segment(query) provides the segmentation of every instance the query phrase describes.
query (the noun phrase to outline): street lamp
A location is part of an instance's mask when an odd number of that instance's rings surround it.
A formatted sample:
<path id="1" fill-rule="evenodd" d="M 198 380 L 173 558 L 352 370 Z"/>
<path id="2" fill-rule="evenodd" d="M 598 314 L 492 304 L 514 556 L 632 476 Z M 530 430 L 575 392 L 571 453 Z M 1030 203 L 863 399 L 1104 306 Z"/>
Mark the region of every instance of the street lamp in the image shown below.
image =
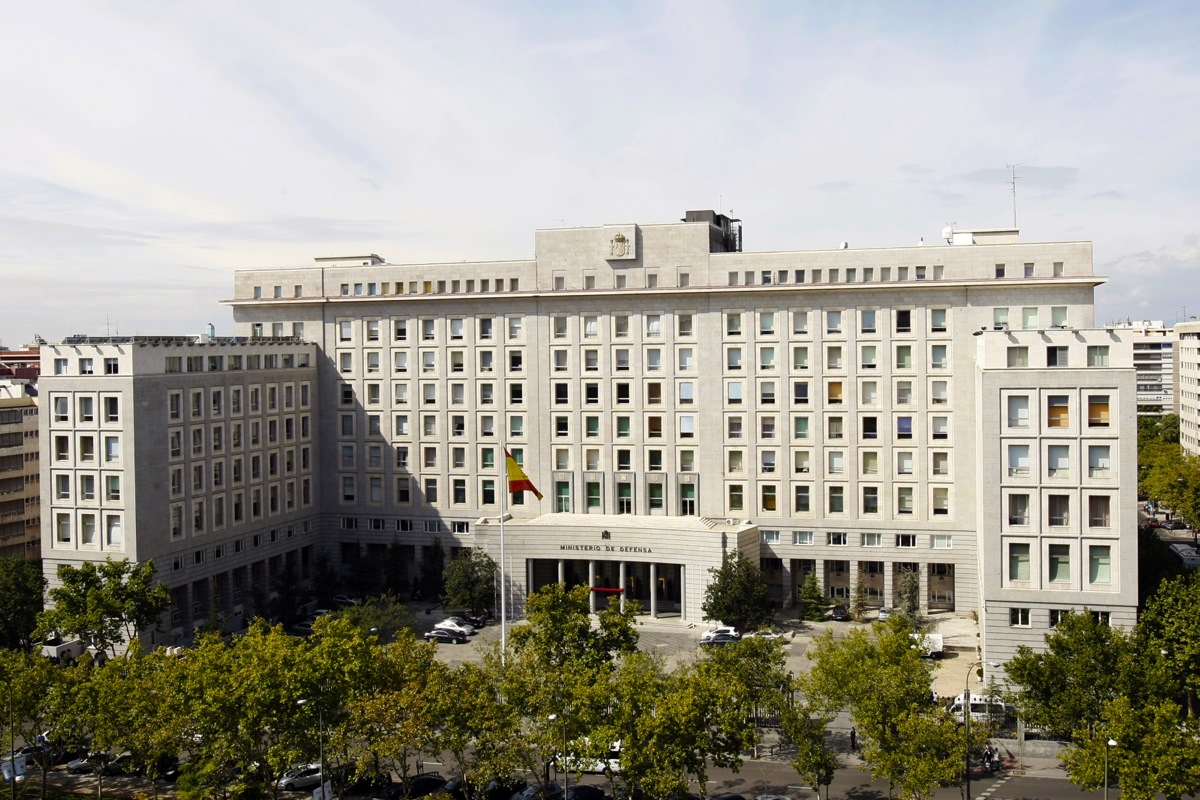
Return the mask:
<path id="1" fill-rule="evenodd" d="M 561 759 L 563 783 L 563 794 L 564 800 L 566 800 L 569 787 L 569 767 L 567 763 L 567 737 L 566 720 L 564 716 L 562 720 L 563 738 L 563 750 L 561 755 Z M 551 714 L 547 717 L 548 721 L 554 722 L 559 719 L 559 714 Z"/>
<path id="2" fill-rule="evenodd" d="M 324 765 L 323 742 L 323 714 L 320 706 L 317 706 L 319 725 L 319 772 L 320 790 L 323 800 L 325 796 Z M 308 702 L 308 698 L 297 700 L 297 706 L 305 706 Z"/>
<path id="3" fill-rule="evenodd" d="M 1110 738 L 1106 740 L 1104 763 L 1104 800 L 1108 800 L 1109 778 L 1109 748 L 1117 746 L 1118 743 L 1113 739 Z"/>
<path id="4" fill-rule="evenodd" d="M 970 736 L 971 708 L 970 678 L 975 668 L 982 666 L 984 662 L 980 659 L 969 666 L 965 680 L 962 706 L 964 718 L 964 735 L 965 739 L 964 760 L 965 786 L 965 800 L 971 800 L 970 775 L 970 749 L 971 745 Z M 995 668 L 1001 666 L 996 662 L 988 662 L 987 666 Z"/>

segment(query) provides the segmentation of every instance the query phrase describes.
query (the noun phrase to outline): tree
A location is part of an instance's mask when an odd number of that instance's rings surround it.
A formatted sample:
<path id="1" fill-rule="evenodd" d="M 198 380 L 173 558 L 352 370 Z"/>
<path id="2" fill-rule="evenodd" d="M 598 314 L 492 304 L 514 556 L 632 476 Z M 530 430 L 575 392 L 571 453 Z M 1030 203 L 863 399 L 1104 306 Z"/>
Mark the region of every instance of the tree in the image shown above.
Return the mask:
<path id="1" fill-rule="evenodd" d="M 1187 725 L 1181 724 L 1182 708 L 1171 700 L 1137 706 L 1122 696 L 1107 704 L 1104 713 L 1105 724 L 1077 730 L 1071 744 L 1062 757 L 1071 781 L 1083 789 L 1091 791 L 1103 787 L 1104 763 L 1108 758 L 1110 781 L 1115 780 L 1125 800 L 1149 800 L 1161 796 L 1171 800 L 1193 795 L 1200 784 L 1200 743 Z M 1107 745 L 1110 740 L 1116 742 L 1115 746 Z"/>
<path id="2" fill-rule="evenodd" d="M 897 580 L 896 592 L 896 606 L 915 626 L 919 627 L 920 607 L 920 582 L 919 575 L 916 571 L 906 570 L 900 573 Z"/>
<path id="3" fill-rule="evenodd" d="M 819 621 L 824 618 L 825 604 L 825 599 L 818 584 L 815 571 L 809 571 L 801 587 L 800 597 L 801 603 L 801 618 L 809 621 Z"/>
<path id="4" fill-rule="evenodd" d="M 420 586 L 423 597 L 430 600 L 440 600 L 443 592 L 443 583 L 445 568 L 445 551 L 440 536 L 435 535 L 430 544 L 423 547 L 419 569 Z"/>
<path id="5" fill-rule="evenodd" d="M 1145 640 L 1144 653 L 1161 655 L 1165 661 L 1173 684 L 1181 689 L 1184 697 L 1178 698 L 1192 719 L 1200 715 L 1200 620 L 1197 616 L 1197 610 L 1200 606 L 1200 574 L 1193 572 L 1164 582 L 1150 600 L 1139 624 L 1139 632 Z"/>
<path id="6" fill-rule="evenodd" d="M 133 566 L 128 560 L 114 561 L 109 557 L 102 563 L 86 561 L 75 567 L 65 564 L 59 566 L 58 575 L 61 585 L 49 591 L 54 606 L 38 615 L 37 637 L 44 638 L 54 632 L 69 637 L 76 637 L 89 642 L 98 649 L 108 651 L 115 657 L 119 645 L 132 643 L 141 632 L 155 625 L 171 601 L 170 591 L 164 584 L 153 580 L 155 568 L 152 560 Z"/>
<path id="7" fill-rule="evenodd" d="M 940 763 L 945 754 L 938 744 L 937 710 L 929 690 L 931 668 L 911 645 L 909 623 L 900 616 L 866 629 L 855 630 L 836 640 L 830 631 L 813 642 L 809 657 L 815 662 L 806 684 L 814 707 L 827 714 L 847 707 L 859 734 L 862 756 L 874 776 L 887 778 L 890 785 L 909 786 L 906 791 L 917 792 L 923 783 L 914 776 L 938 772 L 935 762 Z M 928 750 L 904 741 L 907 736 L 921 735 L 920 741 Z M 914 715 L 921 717 L 936 716 L 934 721 L 910 719 Z"/>
<path id="8" fill-rule="evenodd" d="M 1008 678 L 1020 687 L 1016 700 L 1019 711 L 1028 723 L 1045 726 L 1053 732 L 1066 735 L 1101 719 L 1105 705 L 1130 690 L 1129 678 L 1135 655 L 1133 639 L 1126 632 L 1095 619 L 1091 612 L 1065 614 L 1053 630 L 1045 636 L 1046 648 L 1040 653 L 1023 644 L 1005 667 Z"/>
<path id="9" fill-rule="evenodd" d="M 411 631 L 414 626 L 414 620 L 407 606 L 397 597 L 391 594 L 387 594 L 368 598 L 357 605 L 351 605 L 341 609 L 329 616 L 344 619 L 361 631 L 362 635 L 368 636 L 374 633 L 383 642 L 390 642 L 404 632 Z"/>
<path id="10" fill-rule="evenodd" d="M 702 611 L 706 619 L 715 620 L 742 630 L 753 630 L 769 623 L 773 616 L 768 587 L 759 567 L 755 562 L 737 549 L 725 553 L 720 567 L 709 569 L 712 579 L 707 589 L 702 606 Z"/>
<path id="11" fill-rule="evenodd" d="M 495 580 L 497 568 L 497 563 L 480 548 L 472 548 L 461 553 L 447 565 L 444 575 L 444 601 L 447 607 L 461 607 L 476 613 L 486 611 L 491 605 L 495 596 Z"/>
<path id="12" fill-rule="evenodd" d="M 590 617 L 589 586 L 576 586 L 569 589 L 563 584 L 554 582 L 528 596 L 526 607 L 527 624 L 516 628 L 509 634 L 514 652 L 531 651 L 547 672 L 567 669 L 591 669 L 611 663 L 617 656 L 635 652 L 637 643 L 636 615 L 641 611 L 637 602 L 627 601 L 623 610 L 615 597 L 598 613 L 594 628 Z"/>
<path id="13" fill-rule="evenodd" d="M 835 753 L 825 745 L 826 731 L 830 716 L 821 714 L 817 709 L 805 703 L 794 703 L 784 706 L 780 719 L 781 731 L 796 748 L 796 753 L 791 762 L 792 767 L 803 780 L 814 788 L 819 798 L 821 786 L 825 787 L 825 795 L 827 800 L 829 787 L 840 764 Z"/>
<path id="14" fill-rule="evenodd" d="M 861 620 L 866 613 L 868 600 L 868 592 L 866 586 L 860 581 L 856 587 L 849 611 L 854 620 Z"/>
<path id="15" fill-rule="evenodd" d="M 31 635 L 37 625 L 37 615 L 42 611 L 46 581 L 37 562 L 18 557 L 0 558 L 0 647 L 27 649 L 33 645 Z"/>

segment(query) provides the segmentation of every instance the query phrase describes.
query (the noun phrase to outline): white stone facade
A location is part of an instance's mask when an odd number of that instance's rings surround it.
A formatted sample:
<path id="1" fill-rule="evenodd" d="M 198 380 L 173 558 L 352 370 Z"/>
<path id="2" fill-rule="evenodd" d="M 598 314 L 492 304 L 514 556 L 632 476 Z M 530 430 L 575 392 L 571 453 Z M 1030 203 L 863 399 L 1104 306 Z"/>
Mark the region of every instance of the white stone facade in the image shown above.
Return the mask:
<path id="1" fill-rule="evenodd" d="M 1038 645 L 1058 610 L 1087 607 L 1123 625 L 1133 620 L 1136 602 L 1134 373 L 1128 333 L 1094 330 L 1091 246 L 1087 242 L 1019 243 L 1016 231 L 953 231 L 951 246 L 740 253 L 740 229 L 721 215 L 688 212 L 689 222 L 541 230 L 532 261 L 398 265 L 370 256 L 320 259 L 314 268 L 239 271 L 231 301 L 240 335 L 299 336 L 316 343 L 321 469 L 322 538 L 346 555 L 396 540 L 416 550 L 438 534 L 455 546 L 485 545 L 496 556 L 503 446 L 512 450 L 546 498 L 512 506 L 508 549 L 514 595 L 559 576 L 653 600 L 658 611 L 699 619 L 698 599 L 721 550 L 758 538 L 758 554 L 781 606 L 790 605 L 807 572 L 814 571 L 829 597 L 847 600 L 861 590 L 874 605 L 892 604 L 898 574 L 915 570 L 927 608 L 981 613 L 987 660 L 1004 660 L 1019 643 Z M 1008 397 L 1028 393 L 1030 430 L 1006 430 Z M 1021 524 L 1007 522 L 1007 498 L 1019 489 L 1040 510 Z M 1030 449 L 1028 476 L 1008 473 L 1009 439 Z M 1091 448 L 1109 446 L 1108 474 L 1088 473 Z M 617 547 L 664 550 L 562 550 L 566 541 L 600 547 L 618 538 Z M 1108 426 L 1089 426 L 1081 415 L 1098 410 L 1107 396 Z M 1068 423 L 1047 405 L 1066 395 Z M 1022 561 L 1009 544 L 1029 544 L 1029 561 Z"/>

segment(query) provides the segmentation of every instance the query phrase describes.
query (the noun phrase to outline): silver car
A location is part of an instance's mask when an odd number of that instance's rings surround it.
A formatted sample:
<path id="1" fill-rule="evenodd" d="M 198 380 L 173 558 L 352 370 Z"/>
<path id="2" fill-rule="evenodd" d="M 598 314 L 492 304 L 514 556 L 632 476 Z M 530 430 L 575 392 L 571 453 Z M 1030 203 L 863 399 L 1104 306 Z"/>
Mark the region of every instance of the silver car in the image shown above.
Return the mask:
<path id="1" fill-rule="evenodd" d="M 318 787 L 321 783 L 321 766 L 317 764 L 309 764 L 294 767 L 286 771 L 280 778 L 277 783 L 278 788 L 284 791 L 299 791 Z"/>

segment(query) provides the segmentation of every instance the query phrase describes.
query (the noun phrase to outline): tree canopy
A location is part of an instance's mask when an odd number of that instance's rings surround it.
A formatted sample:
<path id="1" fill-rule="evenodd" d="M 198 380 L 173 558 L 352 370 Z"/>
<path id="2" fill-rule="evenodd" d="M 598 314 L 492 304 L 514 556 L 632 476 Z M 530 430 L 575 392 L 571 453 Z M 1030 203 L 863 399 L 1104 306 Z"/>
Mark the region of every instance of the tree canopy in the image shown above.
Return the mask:
<path id="1" fill-rule="evenodd" d="M 709 569 L 712 579 L 706 591 L 702 607 L 705 618 L 733 626 L 741 630 L 753 630 L 769 623 L 773 616 L 768 586 L 758 564 L 739 550 L 734 549 L 725 553 L 720 567 Z"/>
<path id="2" fill-rule="evenodd" d="M 32 646 L 32 635 L 37 625 L 37 615 L 42 611 L 46 581 L 38 563 L 18 556 L 0 559 L 0 647 L 28 649 Z"/>
<path id="3" fill-rule="evenodd" d="M 161 615 L 170 605 L 171 595 L 164 583 L 154 581 L 155 568 L 152 560 L 134 566 L 126 558 L 117 562 L 108 557 L 103 563 L 84 561 L 77 567 L 66 564 L 58 566 L 58 577 L 61 585 L 49 591 L 53 606 L 38 615 L 37 636 L 44 638 L 53 632 L 87 641 L 96 648 L 117 655 L 119 645 L 132 643 L 141 632 L 157 624 Z"/>
<path id="4" fill-rule="evenodd" d="M 485 551 L 477 547 L 463 551 L 445 567 L 443 603 L 449 608 L 464 608 L 473 612 L 484 612 L 492 606 L 495 596 L 497 564 Z"/>

